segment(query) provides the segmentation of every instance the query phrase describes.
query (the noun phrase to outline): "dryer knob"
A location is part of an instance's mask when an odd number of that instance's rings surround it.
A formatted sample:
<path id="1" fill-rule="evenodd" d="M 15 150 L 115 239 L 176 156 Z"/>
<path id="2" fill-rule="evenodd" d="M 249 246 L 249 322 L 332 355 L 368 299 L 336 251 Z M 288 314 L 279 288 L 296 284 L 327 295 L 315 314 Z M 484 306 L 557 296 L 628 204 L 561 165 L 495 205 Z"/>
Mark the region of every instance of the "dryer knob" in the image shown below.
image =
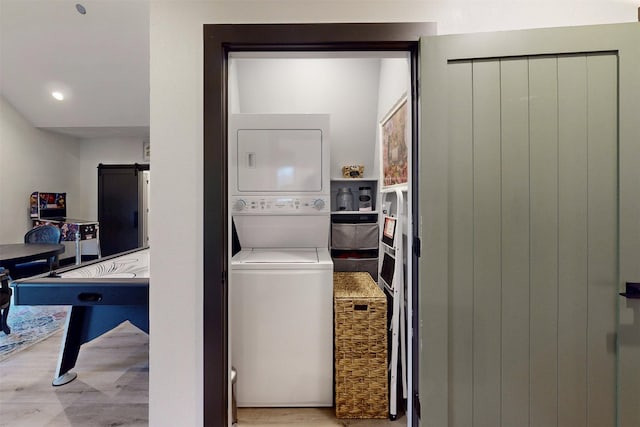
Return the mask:
<path id="1" fill-rule="evenodd" d="M 234 206 L 235 210 L 240 211 L 244 210 L 244 209 L 247 205 L 246 201 L 242 199 L 240 199 L 236 201 Z"/>
<path id="2" fill-rule="evenodd" d="M 321 210 L 325 207 L 325 203 L 323 199 L 317 199 L 313 201 L 313 207 L 317 209 L 317 210 Z"/>

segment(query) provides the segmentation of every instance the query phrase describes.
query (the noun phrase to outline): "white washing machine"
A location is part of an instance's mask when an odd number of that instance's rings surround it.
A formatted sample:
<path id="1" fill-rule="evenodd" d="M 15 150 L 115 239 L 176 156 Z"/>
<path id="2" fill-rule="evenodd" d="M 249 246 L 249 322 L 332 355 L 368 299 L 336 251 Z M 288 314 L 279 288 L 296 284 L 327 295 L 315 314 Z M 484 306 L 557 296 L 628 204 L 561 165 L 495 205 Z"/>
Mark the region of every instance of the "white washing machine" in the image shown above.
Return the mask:
<path id="1" fill-rule="evenodd" d="M 303 207 L 290 207 L 308 214 L 286 215 L 282 207 L 279 215 L 260 214 L 246 215 L 234 215 L 238 236 L 243 248 L 231 261 L 230 301 L 231 361 L 237 372 L 236 399 L 238 406 L 253 407 L 306 407 L 333 406 L 333 265 L 327 246 L 329 223 L 327 214 L 314 215 L 319 211 L 310 202 L 295 198 Z M 266 242 L 273 246 L 280 247 L 265 247 Z M 264 232 L 256 233 L 257 228 Z"/>
<path id="2" fill-rule="evenodd" d="M 229 138 L 229 184 L 231 212 L 242 250 L 231 258 L 229 292 L 231 364 L 237 372 L 235 391 L 237 405 L 247 407 L 312 407 L 333 405 L 333 266 L 328 248 L 330 213 L 328 115 L 285 115 L 241 114 L 230 117 Z"/>

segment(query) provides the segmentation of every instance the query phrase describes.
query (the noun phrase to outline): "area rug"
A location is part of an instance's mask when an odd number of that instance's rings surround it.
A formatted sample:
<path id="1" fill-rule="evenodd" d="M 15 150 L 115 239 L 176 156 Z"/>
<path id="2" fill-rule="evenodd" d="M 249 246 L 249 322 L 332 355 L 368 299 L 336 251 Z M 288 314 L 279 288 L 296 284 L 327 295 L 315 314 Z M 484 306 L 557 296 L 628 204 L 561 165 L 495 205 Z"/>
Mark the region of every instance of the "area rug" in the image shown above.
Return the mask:
<path id="1" fill-rule="evenodd" d="M 9 314 L 8 320 L 8 324 L 11 329 L 11 333 L 7 336 L 0 330 L 0 361 L 4 360 L 20 351 L 24 350 L 54 334 L 64 326 L 68 308 L 67 306 L 16 306 L 12 303 Z"/>

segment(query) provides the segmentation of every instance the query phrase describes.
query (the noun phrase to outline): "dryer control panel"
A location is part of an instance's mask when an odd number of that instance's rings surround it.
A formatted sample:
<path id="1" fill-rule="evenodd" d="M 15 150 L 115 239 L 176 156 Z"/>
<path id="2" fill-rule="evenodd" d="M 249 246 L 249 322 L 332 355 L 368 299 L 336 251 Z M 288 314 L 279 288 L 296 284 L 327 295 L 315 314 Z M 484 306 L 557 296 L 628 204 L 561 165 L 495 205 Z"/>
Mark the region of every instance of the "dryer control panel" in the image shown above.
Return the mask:
<path id="1" fill-rule="evenodd" d="M 330 209 L 330 205 L 328 197 L 321 195 L 315 196 L 231 196 L 231 205 L 232 213 L 237 214 L 308 214 L 329 213 Z"/>

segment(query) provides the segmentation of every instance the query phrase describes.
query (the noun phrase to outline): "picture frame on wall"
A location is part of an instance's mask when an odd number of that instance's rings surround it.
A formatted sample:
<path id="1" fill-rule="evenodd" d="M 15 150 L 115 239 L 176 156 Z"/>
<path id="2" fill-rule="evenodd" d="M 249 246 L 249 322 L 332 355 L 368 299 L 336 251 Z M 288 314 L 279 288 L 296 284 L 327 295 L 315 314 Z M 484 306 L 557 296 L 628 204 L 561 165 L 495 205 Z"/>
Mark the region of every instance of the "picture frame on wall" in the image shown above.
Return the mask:
<path id="1" fill-rule="evenodd" d="M 391 248 L 395 246 L 396 222 L 396 218 L 388 216 L 384 216 L 384 222 L 383 229 L 381 241 Z"/>
<path id="2" fill-rule="evenodd" d="M 405 94 L 397 101 L 380 123 L 381 152 L 382 189 L 401 187 L 406 187 L 408 182 L 408 154 L 407 135 L 409 119 L 407 96 Z"/>

